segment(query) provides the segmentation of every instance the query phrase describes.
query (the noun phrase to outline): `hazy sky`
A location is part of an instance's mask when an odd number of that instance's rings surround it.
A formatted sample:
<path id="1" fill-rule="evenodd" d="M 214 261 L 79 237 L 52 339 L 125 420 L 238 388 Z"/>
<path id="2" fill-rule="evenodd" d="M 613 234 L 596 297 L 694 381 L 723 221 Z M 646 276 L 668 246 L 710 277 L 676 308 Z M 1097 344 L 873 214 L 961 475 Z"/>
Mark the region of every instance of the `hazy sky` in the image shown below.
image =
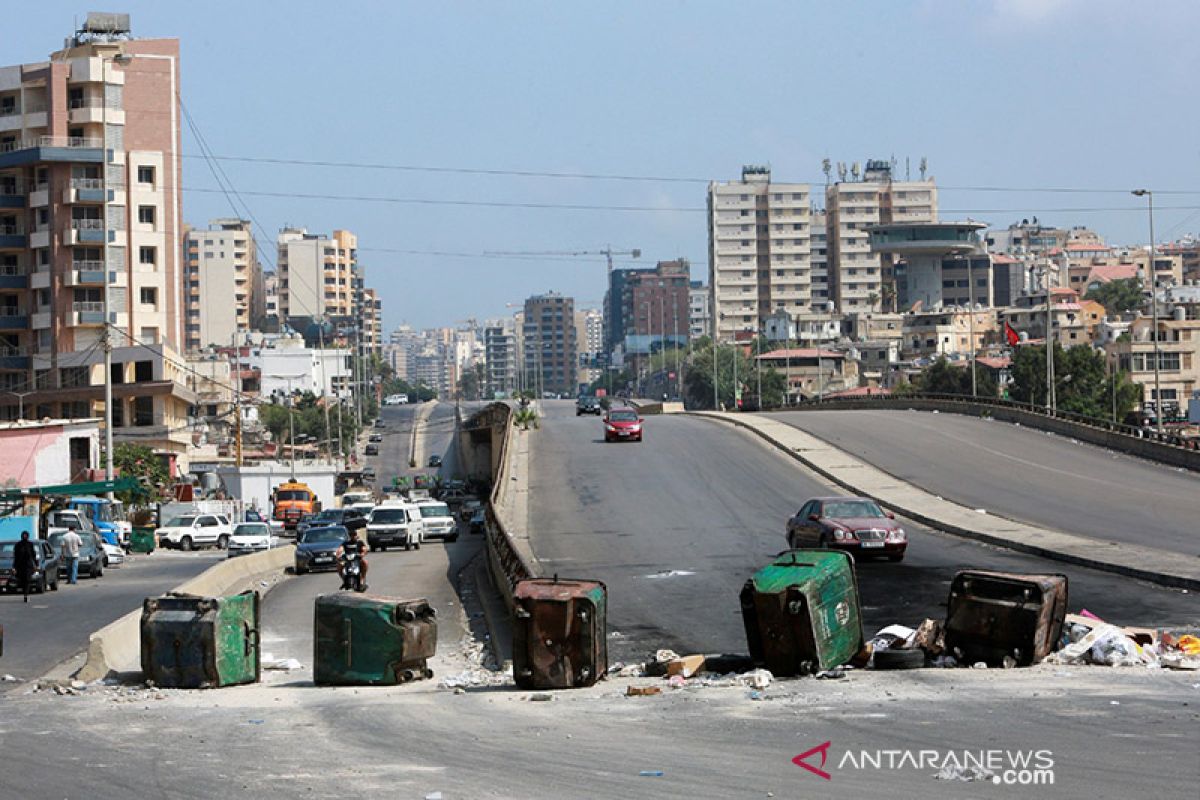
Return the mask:
<path id="1" fill-rule="evenodd" d="M 939 184 L 943 219 L 973 217 L 1001 227 L 1034 215 L 1047 224 L 1093 226 L 1112 243 L 1147 239 L 1145 205 L 1125 191 L 1143 185 L 1157 190 L 1156 239 L 1165 240 L 1200 230 L 1200 151 L 1196 94 L 1200 57 L 1195 41 L 1200 5 L 1194 0 L 1008 0 L 896 2 L 563 2 L 447 3 L 206 0 L 200 3 L 124 1 L 103 9 L 131 12 L 135 36 L 179 36 L 184 104 L 214 154 L 227 157 L 378 164 L 368 169 L 238 161 L 220 162 L 262 227 L 264 264 L 274 265 L 274 233 L 286 223 L 324 232 L 343 227 L 357 232 L 368 284 L 381 290 L 387 330 L 402 322 L 425 327 L 508 314 L 527 295 L 553 289 L 598 306 L 605 290 L 603 257 L 481 258 L 478 254 L 500 251 L 543 252 L 641 248 L 643 263 L 682 256 L 691 260 L 694 279 L 707 278 L 704 179 L 734 180 L 745 163 L 770 163 L 775 180 L 824 182 L 820 162 L 897 158 L 901 174 L 925 155 Z M 19 36 L 5 35 L 1 63 L 38 61 L 60 45 L 89 6 L 55 1 L 22 5 Z M 232 212 L 217 186 L 192 132 L 184 126 L 184 219 L 195 226 Z M 686 180 L 606 180 L 387 169 L 383 165 L 670 178 Z M 460 202 L 609 207 L 549 208 L 473 205 Z"/>

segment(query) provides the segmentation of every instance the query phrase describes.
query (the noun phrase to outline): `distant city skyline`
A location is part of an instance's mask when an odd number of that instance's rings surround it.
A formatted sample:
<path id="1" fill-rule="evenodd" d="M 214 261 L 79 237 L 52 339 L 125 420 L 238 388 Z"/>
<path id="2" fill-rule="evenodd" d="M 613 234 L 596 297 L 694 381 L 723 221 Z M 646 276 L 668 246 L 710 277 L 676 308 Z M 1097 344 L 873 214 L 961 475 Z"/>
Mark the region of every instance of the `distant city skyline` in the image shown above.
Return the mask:
<path id="1" fill-rule="evenodd" d="M 327 3 L 252 4 L 212 1 L 203 14 L 183 14 L 180 6 L 136 0 L 112 9 L 130 12 L 135 37 L 179 37 L 183 110 L 183 216 L 194 227 L 222 217 L 251 218 L 265 269 L 275 267 L 275 237 L 287 225 L 356 231 L 368 284 L 379 288 L 386 332 L 404 321 L 420 329 L 508 315 L 528 296 L 552 290 L 574 297 L 579 307 L 599 307 L 606 286 L 603 256 L 492 256 L 496 253 L 551 253 L 640 248 L 641 259 L 618 258 L 616 266 L 646 266 L 683 256 L 697 279 L 707 279 L 706 180 L 734 181 L 744 164 L 769 163 L 777 180 L 823 186 L 822 159 L 849 163 L 896 158 L 898 174 L 915 173 L 923 156 L 938 182 L 942 220 L 974 218 L 1001 228 L 1034 216 L 1047 225 L 1091 227 L 1112 244 L 1147 241 L 1145 202 L 1127 191 L 1144 186 L 1156 190 L 1156 236 L 1161 242 L 1200 230 L 1200 167 L 1190 135 L 1198 116 L 1190 92 L 1200 59 L 1189 39 L 1200 17 L 1195 3 L 1166 2 L 1149 9 L 1108 0 L 870 3 L 852 9 L 816 4 L 620 3 L 600 9 L 532 3 L 489 9 L 370 3 L 330 10 Z M 3 63 L 44 61 L 88 9 L 59 1 L 22 10 L 20 39 L 6 42 Z"/>

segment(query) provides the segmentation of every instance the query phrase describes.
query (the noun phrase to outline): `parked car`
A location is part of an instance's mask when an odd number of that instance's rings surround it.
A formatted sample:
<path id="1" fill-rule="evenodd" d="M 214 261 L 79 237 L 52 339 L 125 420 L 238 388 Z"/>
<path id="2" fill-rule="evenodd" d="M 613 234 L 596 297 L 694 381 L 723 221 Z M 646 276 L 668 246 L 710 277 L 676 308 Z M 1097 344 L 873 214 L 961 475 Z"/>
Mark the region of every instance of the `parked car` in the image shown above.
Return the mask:
<path id="1" fill-rule="evenodd" d="M 189 514 L 170 519 L 167 524 L 157 529 L 156 536 L 161 547 L 168 548 L 176 548 L 187 551 L 204 546 L 215 546 L 224 550 L 232 536 L 232 527 L 223 516 L 214 514 Z"/>
<path id="2" fill-rule="evenodd" d="M 365 455 L 370 456 L 377 456 L 379 453 L 379 449 L 378 444 L 372 442 L 367 444 L 364 451 Z"/>
<path id="3" fill-rule="evenodd" d="M 233 530 L 228 545 L 228 557 L 232 558 L 236 556 L 270 549 L 279 546 L 279 540 L 268 524 L 259 522 L 250 522 L 237 525 Z"/>
<path id="4" fill-rule="evenodd" d="M 623 407 L 610 410 L 604 419 L 605 442 L 621 441 L 642 441 L 643 435 L 642 420 L 636 410 L 628 407 Z"/>
<path id="5" fill-rule="evenodd" d="M 124 549 L 103 541 L 104 558 L 103 563 L 104 568 L 114 567 L 122 564 L 126 556 Z"/>
<path id="6" fill-rule="evenodd" d="M 584 396 L 577 399 L 576 408 L 576 415 L 580 416 L 584 414 L 588 414 L 603 415 L 603 410 L 602 405 L 599 398 L 592 396 Z"/>
<path id="7" fill-rule="evenodd" d="M 373 433 L 369 435 L 369 442 L 376 443 L 381 443 L 383 440 L 383 435 L 380 433 Z"/>
<path id="8" fill-rule="evenodd" d="M 387 502 L 375 508 L 368 517 L 367 526 L 367 543 L 372 551 L 381 550 L 385 551 L 389 546 L 403 546 L 406 551 L 412 548 L 419 549 L 423 539 L 423 529 L 422 516 L 418 507 L 412 504 L 404 503 Z"/>
<path id="9" fill-rule="evenodd" d="M 294 570 L 296 574 L 303 574 L 307 572 L 336 568 L 335 552 L 349 537 L 346 527 L 338 525 L 311 527 L 298 537 L 294 559 Z"/>
<path id="10" fill-rule="evenodd" d="M 855 558 L 881 556 L 897 562 L 903 559 L 907 545 L 906 533 L 892 513 L 883 509 L 872 499 L 859 497 L 819 497 L 808 500 L 787 523 L 787 541 L 791 548 L 831 548 L 851 552 Z"/>
<path id="11" fill-rule="evenodd" d="M 381 418 L 377 418 L 374 422 L 374 428 L 382 428 L 386 427 L 386 422 Z"/>
<path id="12" fill-rule="evenodd" d="M 362 470 L 363 480 L 367 482 L 374 482 L 377 476 L 374 467 L 368 466 Z"/>
<path id="13" fill-rule="evenodd" d="M 104 563 L 103 541 L 98 533 L 86 531 L 77 531 L 82 541 L 80 549 L 77 571 L 77 575 L 95 578 L 101 577 L 103 573 Z M 51 533 L 47 539 L 59 560 L 59 577 L 66 577 L 68 573 L 68 567 L 65 559 L 62 555 L 62 542 L 65 532 Z"/>
<path id="14" fill-rule="evenodd" d="M 427 466 L 431 468 L 438 468 L 442 466 L 443 461 L 442 456 L 437 454 L 434 454 L 429 457 L 427 462 Z"/>
<path id="15" fill-rule="evenodd" d="M 484 509 L 482 507 L 475 510 L 471 516 L 468 525 L 469 533 L 479 535 L 486 532 L 486 518 Z"/>
<path id="16" fill-rule="evenodd" d="M 37 561 L 35 571 L 31 577 L 31 590 L 42 594 L 48 590 L 57 591 L 58 585 L 60 560 L 48 541 L 42 540 L 34 540 Z M 7 591 L 21 591 L 13 566 L 13 549 L 16 542 L 2 542 L 0 546 L 0 589 Z"/>

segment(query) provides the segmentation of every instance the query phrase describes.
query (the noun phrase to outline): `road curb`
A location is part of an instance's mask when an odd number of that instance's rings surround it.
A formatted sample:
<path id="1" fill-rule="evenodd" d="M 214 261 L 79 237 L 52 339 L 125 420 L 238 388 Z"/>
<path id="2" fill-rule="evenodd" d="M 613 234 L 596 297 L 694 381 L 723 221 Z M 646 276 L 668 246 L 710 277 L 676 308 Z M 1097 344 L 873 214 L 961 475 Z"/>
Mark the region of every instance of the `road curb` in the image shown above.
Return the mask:
<path id="1" fill-rule="evenodd" d="M 279 573 L 294 560 L 294 546 L 285 546 L 263 552 L 221 561 L 170 591 L 206 596 L 219 596 L 235 593 L 253 587 L 265 577 Z M 70 677 L 85 682 L 103 679 L 114 673 L 129 672 L 129 667 L 140 663 L 141 641 L 140 622 L 142 611 L 139 607 L 91 634 L 84 664 Z M 278 583 L 274 581 L 259 593 L 264 595 Z"/>
<path id="2" fill-rule="evenodd" d="M 1200 589 L 1200 577 L 1147 569 L 1121 562 L 1075 554 L 955 524 L 912 508 L 905 507 L 843 479 L 746 421 L 708 412 L 688 412 L 688 416 L 725 423 L 750 432 L 834 484 L 860 495 L 869 497 L 905 516 L 939 531 L 992 545 L 1049 559 L 1142 580 L 1166 587 L 1193 590 Z M 848 461 L 866 463 L 822 440 L 832 450 L 839 452 Z M 904 481 L 895 481 L 916 489 L 921 489 Z M 946 504 L 966 509 L 962 506 L 943 500 Z M 1020 523 L 1029 528 L 1038 528 L 1027 523 Z M 1039 529 L 1056 534 L 1060 532 Z"/>

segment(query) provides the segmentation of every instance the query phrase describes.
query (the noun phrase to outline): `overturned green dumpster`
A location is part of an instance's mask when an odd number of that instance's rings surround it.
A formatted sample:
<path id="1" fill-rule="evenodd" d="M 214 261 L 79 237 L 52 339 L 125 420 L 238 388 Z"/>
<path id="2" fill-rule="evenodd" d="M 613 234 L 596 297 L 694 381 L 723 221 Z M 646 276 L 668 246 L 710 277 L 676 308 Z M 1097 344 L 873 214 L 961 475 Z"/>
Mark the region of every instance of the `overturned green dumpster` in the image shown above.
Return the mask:
<path id="1" fill-rule="evenodd" d="M 260 676 L 259 623 L 259 595 L 255 590 L 224 597 L 206 597 L 177 593 L 145 599 L 141 620 L 141 663 L 145 679 L 165 688 L 208 688 L 257 682 Z"/>

